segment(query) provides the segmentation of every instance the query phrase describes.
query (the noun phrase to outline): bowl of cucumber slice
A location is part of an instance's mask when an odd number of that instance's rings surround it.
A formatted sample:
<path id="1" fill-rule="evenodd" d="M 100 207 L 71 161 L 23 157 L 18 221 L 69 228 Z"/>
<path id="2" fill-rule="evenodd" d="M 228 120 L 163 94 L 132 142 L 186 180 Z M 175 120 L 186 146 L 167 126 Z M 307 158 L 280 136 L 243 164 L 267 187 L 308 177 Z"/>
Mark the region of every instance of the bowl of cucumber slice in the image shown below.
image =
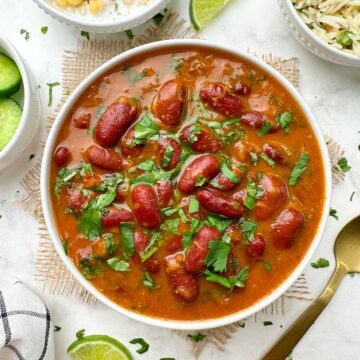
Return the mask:
<path id="1" fill-rule="evenodd" d="M 30 143 L 37 130 L 40 118 L 39 118 L 37 98 L 32 86 L 30 74 L 17 50 L 14 47 L 1 33 L 0 35 L 0 171 L 7 167 L 19 157 Z"/>

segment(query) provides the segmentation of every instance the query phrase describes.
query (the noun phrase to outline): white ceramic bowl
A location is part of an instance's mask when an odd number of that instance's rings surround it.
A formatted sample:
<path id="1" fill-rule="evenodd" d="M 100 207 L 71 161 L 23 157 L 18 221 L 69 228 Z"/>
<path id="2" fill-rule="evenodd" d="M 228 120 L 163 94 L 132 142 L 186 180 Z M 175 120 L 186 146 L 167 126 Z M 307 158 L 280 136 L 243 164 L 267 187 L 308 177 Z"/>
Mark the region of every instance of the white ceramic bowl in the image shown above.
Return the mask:
<path id="1" fill-rule="evenodd" d="M 22 77 L 22 86 L 18 93 L 13 96 L 23 109 L 22 116 L 17 129 L 11 140 L 0 153 L 0 171 L 4 169 L 16 160 L 20 156 L 30 143 L 36 133 L 40 121 L 39 110 L 39 100 L 31 80 L 31 74 L 27 68 L 18 52 L 10 42 L 0 33 L 0 52 L 4 53 L 14 60 L 18 67 Z"/>
<path id="2" fill-rule="evenodd" d="M 291 0 L 278 0 L 279 5 L 292 32 L 296 39 L 306 48 L 314 54 L 321 58 L 334 63 L 351 67 L 360 67 L 360 57 L 347 53 L 328 44 L 317 36 L 305 23 L 298 14 Z"/>
<path id="3" fill-rule="evenodd" d="M 150 5 L 144 5 L 142 9 L 126 16 L 123 16 L 117 19 L 106 19 L 100 14 L 91 18 L 67 11 L 53 5 L 51 0 L 34 0 L 34 2 L 50 16 L 59 21 L 77 29 L 87 31 L 94 33 L 114 33 L 130 29 L 142 24 L 164 9 L 171 0 L 154 0 Z"/>
<path id="4" fill-rule="evenodd" d="M 326 145 L 317 123 L 309 108 L 294 87 L 280 74 L 260 60 L 245 52 L 240 51 L 232 47 L 221 45 L 206 41 L 198 40 L 166 40 L 145 45 L 135 48 L 117 56 L 100 67 L 85 79 L 73 92 L 58 115 L 49 135 L 45 148 L 42 165 L 41 182 L 41 196 L 46 224 L 55 247 L 59 255 L 75 278 L 93 295 L 102 302 L 118 312 L 131 318 L 148 324 L 167 328 L 193 330 L 211 328 L 226 325 L 247 317 L 262 309 L 281 296 L 296 280 L 310 260 L 320 241 L 328 217 L 331 186 L 331 173 L 329 157 Z M 320 223 L 314 239 L 306 254 L 300 263 L 287 279 L 270 294 L 263 298 L 255 304 L 243 310 L 221 318 L 197 321 L 184 321 L 166 320 L 143 315 L 128 310 L 116 304 L 102 294 L 85 279 L 77 269 L 70 258 L 65 255 L 56 227 L 53 216 L 53 211 L 50 196 L 50 167 L 55 147 L 55 142 L 63 123 L 69 112 L 79 97 L 95 80 L 118 64 L 125 62 L 134 56 L 142 57 L 145 53 L 165 49 L 169 50 L 171 47 L 198 48 L 221 50 L 240 57 L 254 64 L 280 82 L 296 100 L 303 110 L 313 128 L 316 138 L 320 145 L 323 165 L 325 170 L 326 181 L 325 186 L 325 200 Z"/>

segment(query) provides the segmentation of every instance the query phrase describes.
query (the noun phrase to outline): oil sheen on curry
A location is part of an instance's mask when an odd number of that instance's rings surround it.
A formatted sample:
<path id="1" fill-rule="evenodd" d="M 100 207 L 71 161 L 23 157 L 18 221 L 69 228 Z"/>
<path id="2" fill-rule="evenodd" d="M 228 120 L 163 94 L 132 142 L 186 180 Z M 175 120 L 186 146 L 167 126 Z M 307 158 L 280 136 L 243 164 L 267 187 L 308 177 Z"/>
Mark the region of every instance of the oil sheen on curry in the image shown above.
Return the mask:
<path id="1" fill-rule="evenodd" d="M 270 293 L 288 277 L 304 256 L 314 238 L 323 209 L 324 195 L 324 175 L 319 146 L 308 122 L 296 101 L 275 79 L 242 59 L 225 53 L 189 48 L 174 48 L 166 52 L 152 53 L 119 65 L 93 83 L 81 96 L 66 119 L 57 139 L 51 174 L 52 203 L 58 231 L 66 253 L 83 275 L 104 295 L 121 306 L 144 315 L 166 319 L 193 320 L 221 317 L 248 307 Z"/>

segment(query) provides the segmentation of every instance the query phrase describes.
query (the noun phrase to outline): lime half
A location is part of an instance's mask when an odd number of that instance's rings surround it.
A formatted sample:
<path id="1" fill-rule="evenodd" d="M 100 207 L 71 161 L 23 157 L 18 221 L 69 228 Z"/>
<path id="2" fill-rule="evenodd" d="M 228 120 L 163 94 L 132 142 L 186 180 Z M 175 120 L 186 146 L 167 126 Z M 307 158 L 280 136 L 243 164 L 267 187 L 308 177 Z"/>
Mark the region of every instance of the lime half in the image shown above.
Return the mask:
<path id="1" fill-rule="evenodd" d="M 67 352 L 71 359 L 78 360 L 133 360 L 133 357 L 125 346 L 114 338 L 104 335 L 89 335 L 81 338 L 73 342 L 68 348 Z"/>
<path id="2" fill-rule="evenodd" d="M 199 30 L 208 24 L 231 0 L 190 0 L 190 17 L 195 29 Z"/>

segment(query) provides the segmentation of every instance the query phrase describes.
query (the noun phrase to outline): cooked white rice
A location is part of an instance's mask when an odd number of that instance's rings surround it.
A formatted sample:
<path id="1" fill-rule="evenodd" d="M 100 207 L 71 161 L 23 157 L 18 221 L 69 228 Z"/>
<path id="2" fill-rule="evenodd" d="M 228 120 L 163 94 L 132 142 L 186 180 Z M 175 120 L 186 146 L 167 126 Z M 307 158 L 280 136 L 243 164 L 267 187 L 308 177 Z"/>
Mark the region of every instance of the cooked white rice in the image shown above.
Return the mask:
<path id="1" fill-rule="evenodd" d="M 360 56 L 360 0 L 291 0 L 303 20 L 316 35 L 329 44 L 337 48 L 353 55 Z M 346 33 L 347 38 L 346 47 L 341 40 Z"/>

